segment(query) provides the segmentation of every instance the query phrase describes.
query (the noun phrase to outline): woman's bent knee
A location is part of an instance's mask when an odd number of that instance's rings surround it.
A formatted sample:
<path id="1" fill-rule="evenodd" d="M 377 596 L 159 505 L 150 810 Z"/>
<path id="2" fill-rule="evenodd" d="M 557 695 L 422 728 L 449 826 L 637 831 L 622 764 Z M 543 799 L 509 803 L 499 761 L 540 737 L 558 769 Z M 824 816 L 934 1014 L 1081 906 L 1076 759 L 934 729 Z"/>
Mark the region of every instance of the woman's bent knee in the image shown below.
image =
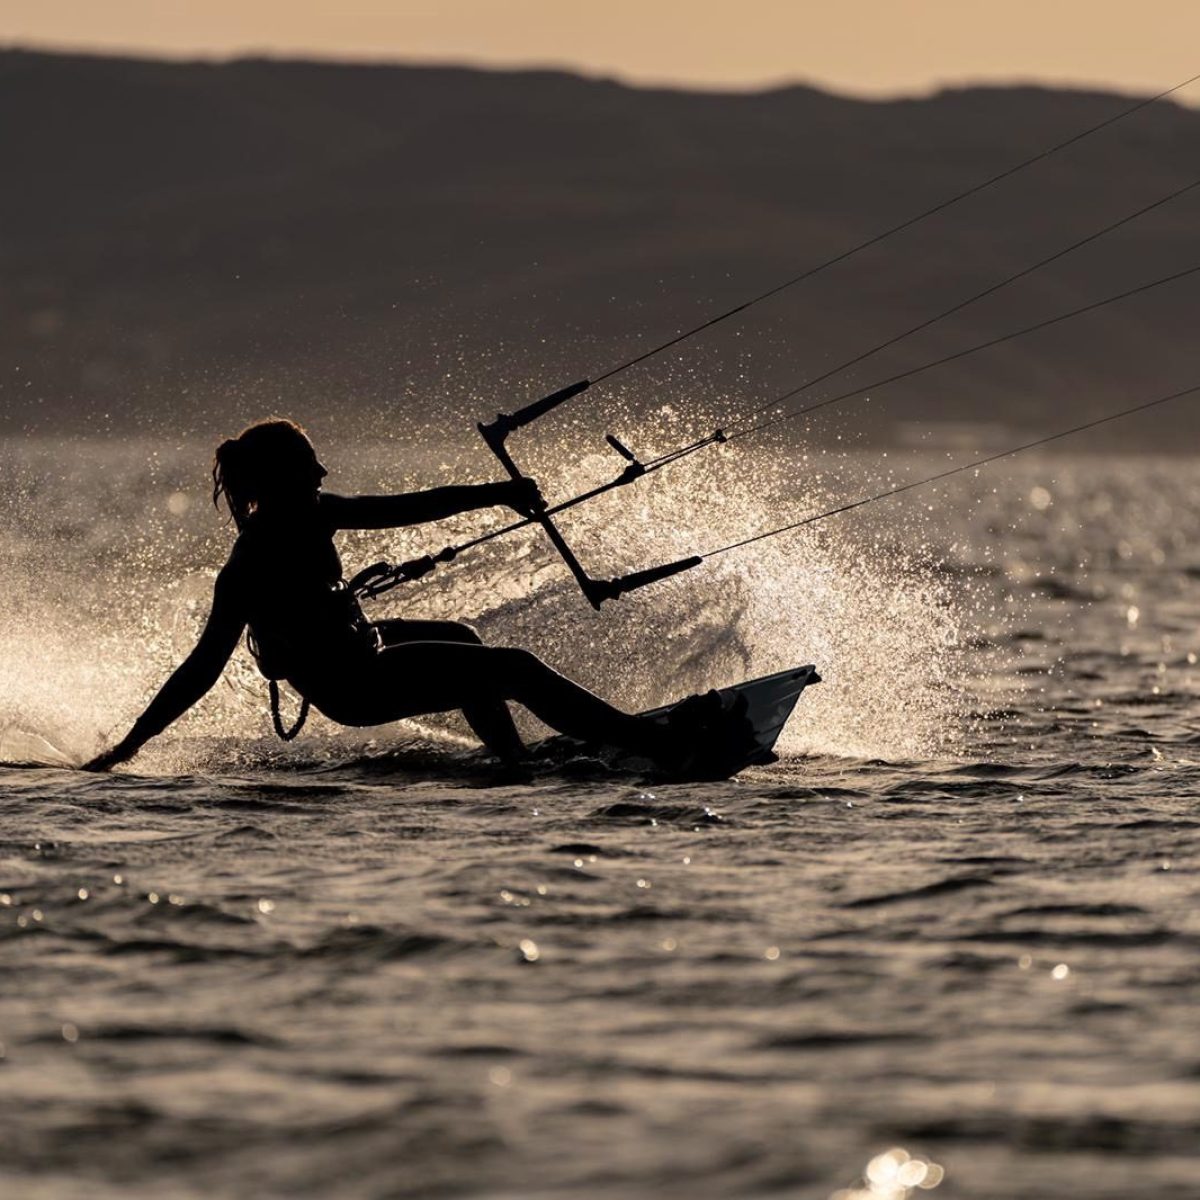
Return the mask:
<path id="1" fill-rule="evenodd" d="M 527 674 L 530 670 L 542 666 L 540 660 L 529 650 L 519 647 L 494 647 L 491 651 L 502 668 L 506 673 L 517 674 Z"/>
<path id="2" fill-rule="evenodd" d="M 483 645 L 482 640 L 474 628 L 464 622 L 433 620 L 392 619 L 374 623 L 384 645 L 390 647 L 416 642 L 448 642 L 467 645 Z"/>
<path id="3" fill-rule="evenodd" d="M 460 644 L 475 645 L 483 645 L 482 639 L 473 627 L 465 622 L 451 621 L 439 621 L 437 622 L 428 622 L 424 635 L 427 640 L 438 641 L 447 641 Z"/>

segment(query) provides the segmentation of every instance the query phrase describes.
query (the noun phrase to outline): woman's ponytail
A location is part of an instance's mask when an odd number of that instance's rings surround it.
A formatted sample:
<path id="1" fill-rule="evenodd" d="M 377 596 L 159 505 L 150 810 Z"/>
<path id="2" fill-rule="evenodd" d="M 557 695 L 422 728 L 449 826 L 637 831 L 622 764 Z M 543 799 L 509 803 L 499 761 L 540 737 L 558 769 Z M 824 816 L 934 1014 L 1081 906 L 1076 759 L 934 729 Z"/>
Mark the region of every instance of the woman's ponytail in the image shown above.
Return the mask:
<path id="1" fill-rule="evenodd" d="M 227 439 L 220 444 L 215 453 L 212 471 L 214 507 L 219 507 L 222 496 L 236 525 L 240 529 L 249 515 L 252 498 L 247 494 L 249 481 L 245 477 L 243 449 L 238 439 Z"/>

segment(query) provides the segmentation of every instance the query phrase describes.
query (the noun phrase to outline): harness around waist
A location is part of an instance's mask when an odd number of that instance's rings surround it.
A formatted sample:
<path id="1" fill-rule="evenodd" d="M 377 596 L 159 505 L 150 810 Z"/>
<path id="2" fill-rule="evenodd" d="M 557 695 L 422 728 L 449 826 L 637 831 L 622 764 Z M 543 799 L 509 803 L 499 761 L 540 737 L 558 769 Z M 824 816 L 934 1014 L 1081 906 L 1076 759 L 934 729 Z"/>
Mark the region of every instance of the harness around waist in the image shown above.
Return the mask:
<path id="1" fill-rule="evenodd" d="M 282 620 L 277 612 L 269 619 L 250 619 L 246 642 L 261 674 L 270 681 L 334 667 L 343 667 L 356 658 L 372 656 L 380 647 L 379 634 L 367 619 L 354 595 L 342 579 L 321 593 L 306 607 L 289 609 Z"/>

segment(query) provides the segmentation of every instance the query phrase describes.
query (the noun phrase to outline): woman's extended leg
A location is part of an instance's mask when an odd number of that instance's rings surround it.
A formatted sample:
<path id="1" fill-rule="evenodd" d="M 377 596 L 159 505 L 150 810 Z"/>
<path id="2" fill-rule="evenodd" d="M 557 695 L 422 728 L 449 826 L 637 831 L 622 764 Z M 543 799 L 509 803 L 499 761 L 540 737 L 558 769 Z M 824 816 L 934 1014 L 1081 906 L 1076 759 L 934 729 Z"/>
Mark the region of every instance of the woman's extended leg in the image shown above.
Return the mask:
<path id="1" fill-rule="evenodd" d="M 525 757 L 526 749 L 504 700 L 482 700 L 462 704 L 463 717 L 484 746 L 505 763 L 514 763 Z M 412 642 L 448 642 L 482 646 L 482 640 L 473 628 L 465 623 L 450 621 L 393 619 L 374 623 L 385 648 Z"/>
<path id="2" fill-rule="evenodd" d="M 365 687 L 328 714 L 348 724 L 373 724 L 419 715 L 511 700 L 519 702 L 552 728 L 585 741 L 600 742 L 656 757 L 669 757 L 674 748 L 671 732 L 661 724 L 621 711 L 559 673 L 526 650 L 450 642 L 405 642 L 381 651 Z"/>

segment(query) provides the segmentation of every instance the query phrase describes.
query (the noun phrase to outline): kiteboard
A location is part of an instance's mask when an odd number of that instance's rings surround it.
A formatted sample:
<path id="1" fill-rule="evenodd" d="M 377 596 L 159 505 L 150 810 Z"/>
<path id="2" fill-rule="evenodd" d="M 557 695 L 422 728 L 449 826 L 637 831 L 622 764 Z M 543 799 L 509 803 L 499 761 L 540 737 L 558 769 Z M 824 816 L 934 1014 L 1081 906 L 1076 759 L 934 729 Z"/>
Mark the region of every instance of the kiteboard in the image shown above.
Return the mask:
<path id="1" fill-rule="evenodd" d="M 663 781 L 698 781 L 728 779 L 751 765 L 765 765 L 777 760 L 773 749 L 805 688 L 821 681 L 814 666 L 807 665 L 736 684 L 702 697 L 691 697 L 639 714 L 666 723 L 683 706 L 700 702 L 701 715 L 696 726 L 694 752 L 669 772 L 647 758 L 626 750 L 592 745 L 561 735 L 546 738 L 529 747 L 534 763 L 551 769 L 584 756 L 614 771 L 632 773 Z M 69 768 L 75 765 L 64 753 L 38 735 L 9 728 L 0 735 L 0 768 Z"/>
<path id="2" fill-rule="evenodd" d="M 594 747 L 560 734 L 540 741 L 529 747 L 536 760 L 555 762 L 586 752 L 616 770 L 645 773 L 664 780 L 693 781 L 728 779 L 751 765 L 766 765 L 777 760 L 774 747 L 805 688 L 821 681 L 814 665 L 806 665 L 726 687 L 714 693 L 720 707 L 712 705 L 712 714 L 698 731 L 695 752 L 675 770 L 666 771 L 641 755 L 608 747 Z M 641 713 L 644 717 L 666 721 L 682 706 L 696 702 L 694 696 Z"/>

